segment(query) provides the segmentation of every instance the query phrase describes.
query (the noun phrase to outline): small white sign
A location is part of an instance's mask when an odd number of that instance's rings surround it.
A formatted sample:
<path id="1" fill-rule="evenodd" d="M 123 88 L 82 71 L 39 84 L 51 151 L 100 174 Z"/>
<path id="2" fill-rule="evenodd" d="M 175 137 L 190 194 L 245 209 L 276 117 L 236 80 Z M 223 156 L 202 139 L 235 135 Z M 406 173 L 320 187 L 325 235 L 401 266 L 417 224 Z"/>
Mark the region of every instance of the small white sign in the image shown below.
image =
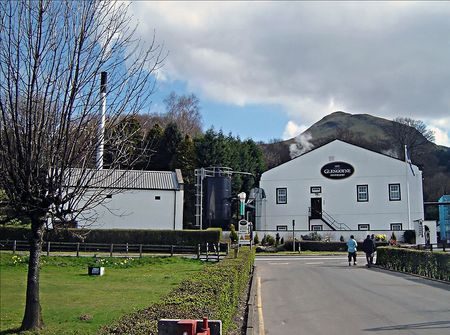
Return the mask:
<path id="1" fill-rule="evenodd" d="M 238 235 L 239 239 L 238 241 L 239 245 L 250 245 L 251 243 L 251 223 L 246 220 L 240 220 L 238 224 Z"/>

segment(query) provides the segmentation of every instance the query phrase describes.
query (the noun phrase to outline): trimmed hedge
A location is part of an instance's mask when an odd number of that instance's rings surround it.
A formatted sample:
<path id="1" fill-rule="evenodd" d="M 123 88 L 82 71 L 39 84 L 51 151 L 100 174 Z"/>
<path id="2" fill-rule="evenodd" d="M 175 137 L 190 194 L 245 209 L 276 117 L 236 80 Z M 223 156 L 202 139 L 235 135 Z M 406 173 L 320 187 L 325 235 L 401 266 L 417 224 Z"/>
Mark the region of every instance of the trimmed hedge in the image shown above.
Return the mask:
<path id="1" fill-rule="evenodd" d="M 157 335 L 157 321 L 164 318 L 175 319 L 200 319 L 204 316 L 222 321 L 223 333 L 228 334 L 233 325 L 233 318 L 237 312 L 240 297 L 245 293 L 249 283 L 255 255 L 254 249 L 240 248 L 238 258 L 234 259 L 231 255 L 219 263 L 206 266 L 204 271 L 195 275 L 166 296 L 161 303 L 153 305 L 146 309 L 122 317 L 116 324 L 103 329 L 101 334 L 126 334 L 133 335 L 144 334 Z"/>
<path id="2" fill-rule="evenodd" d="M 327 251 L 336 252 L 340 251 L 345 252 L 347 251 L 347 246 L 346 242 L 334 242 L 312 241 L 300 241 L 296 241 L 296 250 L 298 250 L 298 245 L 300 242 L 300 251 Z M 292 240 L 286 241 L 284 245 L 284 249 L 289 251 L 292 250 Z M 386 242 L 376 242 L 377 247 L 389 244 Z M 362 246 L 362 240 L 358 244 L 358 250 L 361 250 Z"/>
<path id="3" fill-rule="evenodd" d="M 394 247 L 382 247 L 377 249 L 377 262 L 376 264 L 387 269 L 403 272 L 415 274 L 439 280 L 450 281 L 450 254 L 445 252 L 435 252 L 416 250 Z"/>
<path id="4" fill-rule="evenodd" d="M 73 229 L 59 229 L 57 230 L 50 230 L 44 234 L 44 241 L 59 242 L 76 242 L 118 244 L 130 243 L 131 244 L 168 245 L 195 245 L 207 242 L 210 243 L 218 243 L 221 236 L 221 229 L 195 230 L 135 230 L 117 229 L 111 230 L 95 229 L 91 230 Z M 30 229 L 24 228 L 4 227 L 0 227 L 0 240 L 28 240 Z"/>

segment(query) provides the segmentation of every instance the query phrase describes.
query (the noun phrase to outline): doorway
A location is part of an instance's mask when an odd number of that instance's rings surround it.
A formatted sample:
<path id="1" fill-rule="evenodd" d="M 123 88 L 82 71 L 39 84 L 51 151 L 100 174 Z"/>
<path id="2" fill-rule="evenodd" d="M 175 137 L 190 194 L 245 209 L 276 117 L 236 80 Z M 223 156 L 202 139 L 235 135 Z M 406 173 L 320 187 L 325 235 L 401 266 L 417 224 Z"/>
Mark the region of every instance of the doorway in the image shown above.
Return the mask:
<path id="1" fill-rule="evenodd" d="M 313 219 L 321 219 L 322 217 L 322 198 L 311 198 L 311 214 L 310 218 Z"/>

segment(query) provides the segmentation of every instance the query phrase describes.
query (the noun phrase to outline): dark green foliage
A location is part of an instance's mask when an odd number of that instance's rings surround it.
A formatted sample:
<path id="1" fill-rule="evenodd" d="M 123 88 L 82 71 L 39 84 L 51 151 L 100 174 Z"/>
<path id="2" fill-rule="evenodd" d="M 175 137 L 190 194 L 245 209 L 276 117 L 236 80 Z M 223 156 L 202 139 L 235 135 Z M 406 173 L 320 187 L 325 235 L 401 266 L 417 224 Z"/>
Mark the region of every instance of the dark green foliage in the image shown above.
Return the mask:
<path id="1" fill-rule="evenodd" d="M 414 250 L 402 248 L 385 247 L 377 248 L 377 265 L 381 266 L 387 269 L 404 272 L 415 274 L 427 277 L 441 280 L 450 281 L 450 254 L 443 252 L 435 252 Z"/>
<path id="2" fill-rule="evenodd" d="M 416 240 L 416 234 L 414 230 L 406 230 L 403 235 L 404 242 L 410 244 L 414 244 Z"/>
<path id="3" fill-rule="evenodd" d="M 397 238 L 394 232 L 392 232 L 391 239 L 391 240 L 396 241 L 397 239 Z"/>
<path id="4" fill-rule="evenodd" d="M 259 244 L 260 241 L 259 240 L 258 234 L 256 232 L 254 238 L 253 242 L 255 245 Z"/>
<path id="5" fill-rule="evenodd" d="M 298 250 L 298 246 L 300 243 L 300 251 L 328 251 L 332 252 L 343 251 L 347 251 L 347 246 L 345 242 L 332 242 L 310 241 L 306 241 L 296 241 L 296 246 L 295 250 Z M 292 240 L 287 240 L 284 244 L 284 249 L 288 251 L 292 251 Z M 383 246 L 387 245 L 387 243 L 377 242 L 377 246 Z M 360 244 L 360 242 L 357 243 Z"/>
<path id="6" fill-rule="evenodd" d="M 46 233 L 44 237 L 45 241 L 73 242 L 100 243 L 112 243 L 116 244 L 127 243 L 138 244 L 161 245 L 195 245 L 207 242 L 210 243 L 218 243 L 221 235 L 220 229 L 209 229 L 204 231 L 194 230 L 172 231 L 174 230 L 128 230 L 124 229 L 110 230 L 92 230 L 66 229 L 64 230 L 51 230 Z M 7 227 L 0 227 L 1 240 L 28 240 L 30 232 L 30 229 Z"/>
<path id="7" fill-rule="evenodd" d="M 254 260 L 254 249 L 241 248 L 237 259 L 229 257 L 217 264 L 206 266 L 205 270 L 195 275 L 189 280 L 184 282 L 167 296 L 162 303 L 156 304 L 138 312 L 125 316 L 114 325 L 103 329 L 103 334 L 144 334 L 157 335 L 157 320 L 162 318 L 183 319 L 201 319 L 204 315 L 209 318 L 222 320 L 224 334 L 228 334 L 233 324 L 233 318 L 236 314 L 240 298 L 247 289 L 249 282 Z"/>
<path id="8" fill-rule="evenodd" d="M 269 235 L 265 235 L 262 242 L 262 245 L 269 246 L 275 245 L 275 238 L 273 236 Z"/>
<path id="9" fill-rule="evenodd" d="M 230 239 L 232 243 L 233 243 L 237 242 L 238 238 L 238 235 L 233 224 L 231 224 L 230 227 Z"/>
<path id="10" fill-rule="evenodd" d="M 321 241 L 322 237 L 316 232 L 312 232 L 307 235 L 303 235 L 301 236 L 303 240 L 316 241 Z"/>

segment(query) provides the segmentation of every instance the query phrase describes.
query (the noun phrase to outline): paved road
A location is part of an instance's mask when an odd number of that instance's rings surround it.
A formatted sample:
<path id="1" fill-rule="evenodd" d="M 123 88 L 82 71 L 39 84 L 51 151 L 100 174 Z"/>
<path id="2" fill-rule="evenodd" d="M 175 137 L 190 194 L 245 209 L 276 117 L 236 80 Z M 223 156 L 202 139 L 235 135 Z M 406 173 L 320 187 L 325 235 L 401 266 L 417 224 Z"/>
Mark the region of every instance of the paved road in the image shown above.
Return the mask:
<path id="1" fill-rule="evenodd" d="M 438 283 L 420 278 L 373 268 L 367 269 L 360 258 L 358 266 L 349 267 L 345 257 L 256 257 L 256 282 L 260 283 L 260 303 L 259 314 L 263 314 L 259 323 L 261 327 L 258 335 L 266 334 L 275 335 L 311 335 L 320 334 L 327 335 L 342 334 L 347 335 L 374 334 L 408 334 L 445 335 L 450 334 L 450 285 Z"/>

